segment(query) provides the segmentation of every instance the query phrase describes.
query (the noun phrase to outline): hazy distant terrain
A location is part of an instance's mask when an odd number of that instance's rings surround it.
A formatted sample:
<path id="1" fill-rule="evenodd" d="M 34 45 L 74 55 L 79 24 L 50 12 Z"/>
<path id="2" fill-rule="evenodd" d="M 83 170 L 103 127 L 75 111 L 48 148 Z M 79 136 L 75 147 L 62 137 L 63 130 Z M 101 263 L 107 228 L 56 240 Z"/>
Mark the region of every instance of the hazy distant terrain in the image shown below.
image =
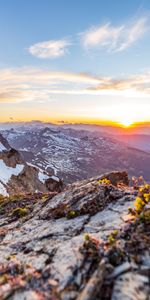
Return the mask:
<path id="1" fill-rule="evenodd" d="M 119 140 L 127 144 L 128 145 L 132 146 L 130 147 L 136 147 L 134 148 L 140 149 L 144 151 L 146 151 L 150 153 L 150 135 L 138 134 L 132 134 L 130 135 L 119 135 L 117 136 L 117 140 Z"/>

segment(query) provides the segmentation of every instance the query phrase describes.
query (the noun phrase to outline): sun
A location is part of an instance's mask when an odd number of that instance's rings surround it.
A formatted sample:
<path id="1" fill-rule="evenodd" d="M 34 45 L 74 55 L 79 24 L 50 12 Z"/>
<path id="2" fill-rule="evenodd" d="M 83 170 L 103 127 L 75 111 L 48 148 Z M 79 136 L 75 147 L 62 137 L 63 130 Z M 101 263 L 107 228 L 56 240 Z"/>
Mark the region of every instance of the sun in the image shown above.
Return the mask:
<path id="1" fill-rule="evenodd" d="M 124 119 L 126 120 L 123 120 L 119 123 L 125 127 L 130 127 L 133 123 L 134 122 L 128 119 Z"/>

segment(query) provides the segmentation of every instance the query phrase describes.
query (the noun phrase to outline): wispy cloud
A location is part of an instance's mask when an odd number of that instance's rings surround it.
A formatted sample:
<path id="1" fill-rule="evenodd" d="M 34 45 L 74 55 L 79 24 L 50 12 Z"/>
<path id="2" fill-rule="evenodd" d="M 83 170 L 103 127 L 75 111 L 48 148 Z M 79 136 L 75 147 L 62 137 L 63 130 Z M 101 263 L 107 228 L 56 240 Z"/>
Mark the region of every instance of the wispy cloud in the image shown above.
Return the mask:
<path id="1" fill-rule="evenodd" d="M 82 93 L 82 89 L 94 84 L 97 85 L 102 81 L 98 78 L 86 73 L 71 73 L 50 71 L 37 68 L 20 68 L 16 69 L 0 69 L 0 102 L 3 103 L 19 102 L 26 101 L 45 101 L 50 100 L 50 94 L 74 94 L 78 93 L 78 94 Z"/>
<path id="2" fill-rule="evenodd" d="M 76 34 L 80 37 L 80 41 L 77 42 L 76 37 L 77 36 L 73 36 L 69 39 L 63 38 L 59 40 L 50 40 L 37 43 L 33 44 L 28 48 L 28 52 L 32 55 L 36 57 L 44 59 L 49 58 L 57 58 L 61 57 L 65 55 L 69 52 L 69 46 L 74 44 L 80 46 L 81 46 L 85 49 L 94 49 L 98 50 L 103 48 L 108 52 L 120 52 L 125 50 L 130 47 L 143 36 L 146 31 L 149 30 L 148 17 L 144 16 L 134 20 L 118 25 L 113 25 L 110 21 L 104 24 L 99 26 L 93 26 L 81 33 Z"/>
<path id="3" fill-rule="evenodd" d="M 81 43 L 84 48 L 94 48 L 98 49 L 102 48 L 102 47 L 107 49 L 107 51 L 113 51 L 115 52 L 122 51 L 128 48 L 133 45 L 136 41 L 140 39 L 147 30 L 148 28 L 147 21 L 147 17 L 143 17 L 133 22 L 130 22 L 126 24 L 122 24 L 118 26 L 114 26 L 110 24 L 112 23 L 107 23 L 103 25 L 95 27 L 92 27 L 86 31 L 80 34 L 81 38 Z"/>
<path id="4" fill-rule="evenodd" d="M 30 47 L 29 47 L 28 51 L 34 56 L 38 57 L 39 58 L 57 58 L 65 55 L 68 51 L 68 46 L 72 45 L 70 44 L 72 43 L 68 40 L 66 39 L 62 39 L 60 40 L 51 40 L 38 43 L 35 44 Z"/>
<path id="5" fill-rule="evenodd" d="M 126 96 L 131 97 L 149 97 L 150 95 L 150 73 L 148 72 L 145 74 L 139 74 L 131 76 L 127 78 L 116 79 L 114 78 L 109 78 L 108 81 L 93 87 L 88 88 L 90 92 L 94 91 L 101 94 L 118 95 Z"/>
<path id="6" fill-rule="evenodd" d="M 3 103 L 9 102 L 36 101 L 51 101 L 51 95 L 63 94 L 78 95 L 117 95 L 131 97 L 150 97 L 150 73 L 140 74 L 134 75 L 127 78 L 117 78 L 94 76 L 90 74 L 86 73 L 76 73 L 56 72 L 43 69 L 33 68 L 21 68 L 19 69 L 6 69 L 0 70 L 0 102 Z"/>

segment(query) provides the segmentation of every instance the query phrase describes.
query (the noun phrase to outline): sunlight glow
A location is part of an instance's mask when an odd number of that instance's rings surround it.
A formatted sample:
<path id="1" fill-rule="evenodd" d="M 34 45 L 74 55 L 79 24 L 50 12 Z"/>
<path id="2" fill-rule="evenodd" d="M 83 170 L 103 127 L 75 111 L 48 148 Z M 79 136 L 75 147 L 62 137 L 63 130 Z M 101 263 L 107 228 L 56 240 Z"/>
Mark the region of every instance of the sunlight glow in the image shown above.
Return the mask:
<path id="1" fill-rule="evenodd" d="M 129 119 L 126 119 L 122 121 L 119 123 L 125 127 L 130 127 L 134 122 L 133 121 Z"/>

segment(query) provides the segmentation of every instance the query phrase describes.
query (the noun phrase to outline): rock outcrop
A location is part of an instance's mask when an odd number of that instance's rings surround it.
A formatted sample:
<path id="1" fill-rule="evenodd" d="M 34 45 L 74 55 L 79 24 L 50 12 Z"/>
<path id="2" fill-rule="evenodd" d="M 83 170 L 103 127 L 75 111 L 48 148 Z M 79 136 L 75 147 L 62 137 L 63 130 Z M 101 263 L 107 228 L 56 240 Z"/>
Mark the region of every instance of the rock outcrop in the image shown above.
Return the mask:
<path id="1" fill-rule="evenodd" d="M 15 194 L 25 194 L 30 193 L 41 192 L 46 193 L 50 191 L 61 191 L 63 184 L 61 180 L 57 176 L 52 176 L 48 173 L 38 168 L 33 165 L 26 163 L 19 152 L 11 147 L 1 134 L 0 136 L 0 195 L 8 196 Z"/>
<path id="2" fill-rule="evenodd" d="M 0 299 L 19 300 L 55 300 L 123 300 L 147 300 L 150 290 L 149 286 L 150 258 L 150 247 L 149 225 L 138 224 L 128 213 L 128 208 L 132 206 L 137 193 L 127 185 L 128 181 L 127 173 L 115 172 L 70 185 L 61 193 L 52 193 L 46 196 L 39 194 L 35 197 L 13 198 L 13 201 L 4 199 L 1 203 L 0 210 L 1 217 L 0 222 Z M 117 233 L 119 237 L 116 243 L 111 243 L 111 236 Z M 109 178 L 110 184 L 103 183 L 103 178 Z"/>

